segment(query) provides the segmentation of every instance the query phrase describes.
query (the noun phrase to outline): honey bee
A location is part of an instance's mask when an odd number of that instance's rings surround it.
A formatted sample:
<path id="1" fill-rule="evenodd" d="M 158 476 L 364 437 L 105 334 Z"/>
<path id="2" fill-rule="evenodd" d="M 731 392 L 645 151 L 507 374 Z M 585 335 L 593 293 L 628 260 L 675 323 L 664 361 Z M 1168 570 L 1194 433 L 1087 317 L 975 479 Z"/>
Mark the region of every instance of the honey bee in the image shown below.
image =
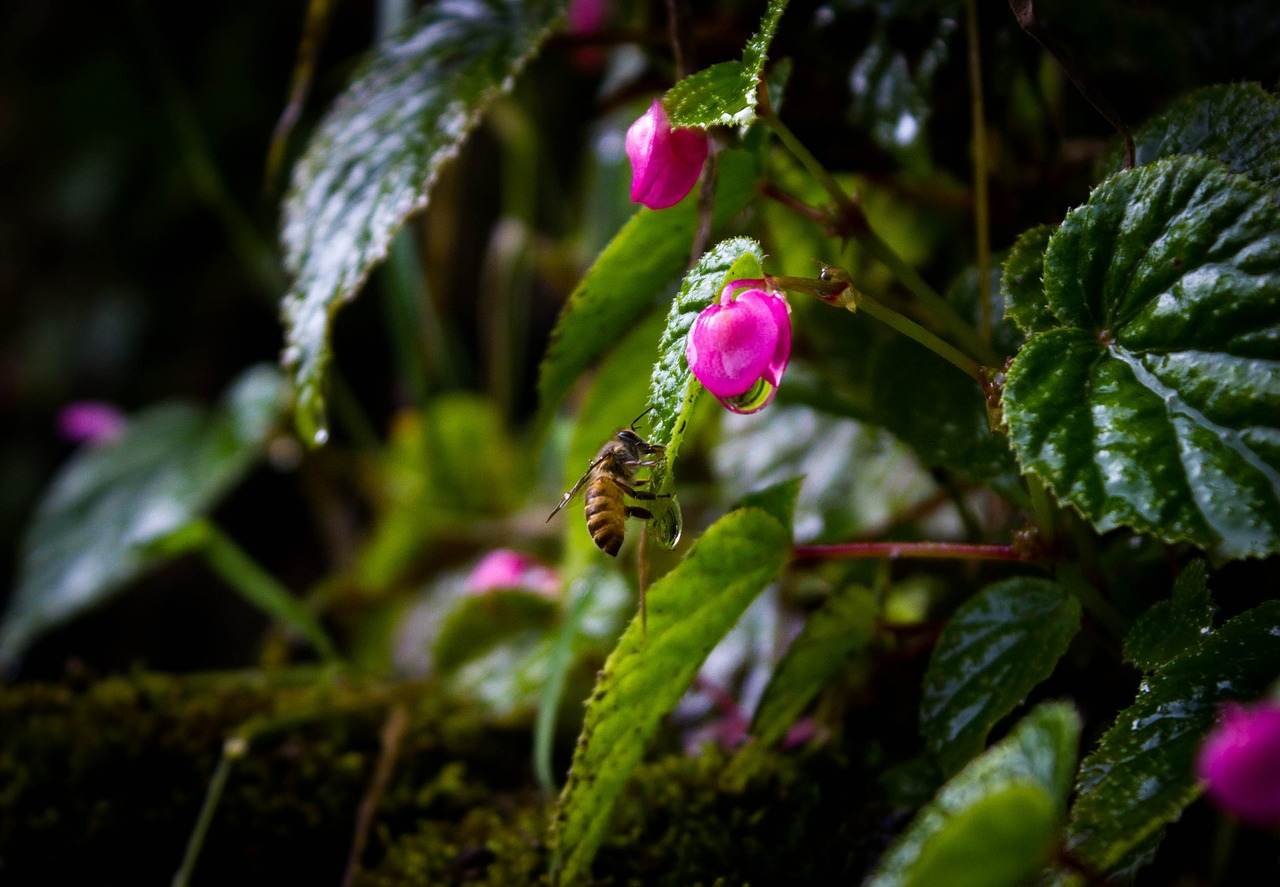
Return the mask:
<path id="1" fill-rule="evenodd" d="M 643 501 L 652 501 L 662 496 L 638 488 L 648 483 L 649 479 L 635 479 L 634 472 L 637 467 L 651 467 L 659 463 L 665 451 L 665 446 L 648 443 L 635 432 L 633 422 L 631 427 L 623 429 L 601 447 L 583 475 L 566 494 L 547 519 L 548 523 L 585 485 L 586 489 L 584 497 L 587 526 L 592 539 L 599 548 L 615 558 L 624 540 L 626 517 L 635 517 L 645 521 L 653 519 L 653 514 L 644 507 L 627 505 L 624 496 Z"/>

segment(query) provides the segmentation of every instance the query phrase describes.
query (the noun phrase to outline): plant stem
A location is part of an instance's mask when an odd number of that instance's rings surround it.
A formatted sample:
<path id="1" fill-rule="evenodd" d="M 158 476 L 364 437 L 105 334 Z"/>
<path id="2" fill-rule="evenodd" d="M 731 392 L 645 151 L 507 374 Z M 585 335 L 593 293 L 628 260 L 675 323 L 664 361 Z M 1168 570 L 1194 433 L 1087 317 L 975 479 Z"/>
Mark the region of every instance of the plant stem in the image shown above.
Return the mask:
<path id="1" fill-rule="evenodd" d="M 772 111 L 765 97 L 765 90 L 761 89 L 757 114 L 814 179 L 829 193 L 838 208 L 842 231 L 855 238 L 902 283 L 945 329 L 984 363 L 995 367 L 999 362 L 999 357 L 975 330 L 873 229 L 858 203 L 848 195 L 834 178 Z"/>
<path id="2" fill-rule="evenodd" d="M 1010 545 L 932 542 L 856 542 L 827 545 L 796 546 L 793 550 L 793 558 L 798 559 L 854 558 L 923 559 L 951 559 L 980 561 L 1035 562 L 1032 557 Z"/>
<path id="3" fill-rule="evenodd" d="M 179 548 L 201 554 L 210 567 L 240 593 L 243 598 L 269 615 L 298 629 L 326 660 L 336 661 L 340 658 L 335 646 L 312 612 L 282 584 L 255 561 L 229 537 L 210 521 L 202 520 L 180 532 L 175 540 Z"/>
<path id="4" fill-rule="evenodd" d="M 1043 480 L 1035 474 L 1029 473 L 1024 475 L 1026 480 L 1033 514 L 1043 545 L 1050 548 L 1056 544 L 1056 523 L 1054 517 L 1054 507 Z"/>
<path id="5" fill-rule="evenodd" d="M 918 324 L 876 300 L 863 294 L 856 300 L 856 307 L 902 334 L 914 340 L 949 362 L 981 384 L 985 382 L 981 365 L 964 353 Z"/>
<path id="6" fill-rule="evenodd" d="M 980 313 L 980 331 L 984 342 L 990 344 L 992 336 L 992 314 L 990 276 L 990 244 L 989 225 L 988 156 L 982 83 L 980 41 L 976 0 L 966 0 L 966 18 L 969 48 L 968 62 L 971 100 L 970 104 L 973 134 L 974 200 L 974 223 L 976 230 L 976 256 Z"/>
<path id="7" fill-rule="evenodd" d="M 242 736 L 232 736 L 224 742 L 219 760 L 213 774 L 179 868 L 171 882 L 172 887 L 188 887 L 193 872 L 215 812 L 228 781 L 233 763 L 247 753 L 247 742 Z"/>

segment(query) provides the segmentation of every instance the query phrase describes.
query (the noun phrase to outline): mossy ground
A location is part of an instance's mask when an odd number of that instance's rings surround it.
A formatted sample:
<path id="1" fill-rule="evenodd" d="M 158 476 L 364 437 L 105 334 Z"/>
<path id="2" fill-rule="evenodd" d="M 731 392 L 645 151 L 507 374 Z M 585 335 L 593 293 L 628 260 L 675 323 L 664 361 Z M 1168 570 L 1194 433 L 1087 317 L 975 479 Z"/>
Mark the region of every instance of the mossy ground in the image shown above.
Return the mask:
<path id="1" fill-rule="evenodd" d="M 248 754 L 235 762 L 196 868 L 193 884 L 337 884 L 347 866 L 358 810 L 380 755 L 380 733 L 391 704 L 407 705 L 410 715 L 391 778 L 379 798 L 358 884 L 368 887 L 419 884 L 537 885 L 546 883 L 551 802 L 533 787 L 528 726 L 492 724 L 430 688 L 364 684 L 312 672 L 175 677 L 151 674 L 15 686 L 0 690 L 0 880 L 7 884 L 91 883 L 96 885 L 168 883 L 177 869 L 226 737 L 248 735 Z M 849 883 L 857 879 L 876 840 L 872 824 L 852 821 L 850 811 L 866 808 L 865 789 L 835 755 L 825 752 L 773 757 L 740 793 L 719 787 L 727 756 L 713 749 L 698 756 L 665 755 L 640 768 L 618 807 L 593 871 L 598 885 Z"/>

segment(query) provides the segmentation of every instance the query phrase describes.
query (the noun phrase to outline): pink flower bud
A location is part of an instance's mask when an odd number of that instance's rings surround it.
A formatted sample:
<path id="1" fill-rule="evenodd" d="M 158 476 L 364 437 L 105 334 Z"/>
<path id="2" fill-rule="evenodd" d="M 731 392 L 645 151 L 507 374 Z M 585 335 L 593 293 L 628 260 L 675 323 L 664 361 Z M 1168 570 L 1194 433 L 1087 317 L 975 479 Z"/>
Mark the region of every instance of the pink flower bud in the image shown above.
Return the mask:
<path id="1" fill-rule="evenodd" d="M 631 200 L 655 210 L 673 206 L 684 198 L 696 182 L 708 153 L 708 140 L 704 131 L 688 128 L 673 129 L 660 100 L 655 98 L 648 111 L 631 125 L 626 134 L 626 151 L 633 170 Z"/>
<path id="2" fill-rule="evenodd" d="M 512 550 L 498 549 L 489 553 L 474 567 L 467 580 L 467 590 L 474 594 L 481 594 L 497 589 L 525 589 L 553 599 L 559 594 L 560 581 L 555 571 L 529 556 Z"/>
<path id="3" fill-rule="evenodd" d="M 1196 762 L 1197 775 L 1204 782 L 1208 797 L 1225 811 L 1250 824 L 1263 827 L 1280 825 L 1280 703 L 1267 701 L 1251 706 L 1228 704 L 1222 708 L 1219 722 L 1208 734 Z"/>
<path id="4" fill-rule="evenodd" d="M 122 412 L 111 404 L 99 401 L 78 401 L 67 404 L 58 412 L 57 425 L 59 433 L 65 440 L 75 443 L 107 443 L 117 438 L 123 430 L 126 420 Z"/>
<path id="5" fill-rule="evenodd" d="M 789 310 L 785 299 L 764 289 L 748 288 L 732 300 L 732 292 L 763 281 L 735 281 L 724 288 L 719 304 L 708 305 L 695 320 L 686 342 L 686 357 L 689 368 L 696 378 L 727 407 L 738 412 L 757 412 L 772 400 L 789 359 L 791 344 L 791 327 Z M 741 399 L 753 391 L 760 393 L 744 404 Z"/>

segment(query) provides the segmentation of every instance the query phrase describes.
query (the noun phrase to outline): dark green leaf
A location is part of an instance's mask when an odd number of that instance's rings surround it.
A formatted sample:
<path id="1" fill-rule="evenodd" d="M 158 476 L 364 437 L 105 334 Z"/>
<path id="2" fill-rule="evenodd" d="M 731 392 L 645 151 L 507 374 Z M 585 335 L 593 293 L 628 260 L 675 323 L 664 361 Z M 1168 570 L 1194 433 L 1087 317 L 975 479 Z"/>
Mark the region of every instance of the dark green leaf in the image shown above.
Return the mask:
<path id="1" fill-rule="evenodd" d="M 1085 205 L 1071 212 L 1051 239 L 1045 259 L 1045 297 L 1059 327 L 1032 335 L 1008 372 L 1003 402 L 1012 442 L 1024 468 L 1043 476 L 1058 497 L 1072 504 L 1102 532 L 1124 524 L 1167 541 L 1189 541 L 1230 558 L 1280 552 L 1280 213 L 1262 188 L 1202 158 L 1180 157 L 1124 172 L 1099 186 Z"/>
<path id="2" fill-rule="evenodd" d="M 1080 605 L 1057 583 L 1029 577 L 1015 577 L 987 587 L 959 608 L 943 632 L 933 652 L 924 680 L 920 727 L 947 773 L 954 772 L 981 750 L 991 727 L 1015 709 L 1033 688 L 1048 677 L 1080 628 Z"/>
<path id="3" fill-rule="evenodd" d="M 994 484 L 1011 493 L 1018 485 L 1016 465 L 1006 437 L 991 431 L 982 387 L 945 360 L 908 339 L 896 337 L 877 347 L 871 377 L 872 404 L 876 421 L 911 447 L 925 466 L 946 468 L 967 481 Z"/>
<path id="4" fill-rule="evenodd" d="M 980 887 L 1013 887 L 1037 873 L 1053 856 L 1075 762 L 1080 728 L 1079 717 L 1069 705 L 1042 704 L 1021 721 L 1007 737 L 972 762 L 942 788 L 886 853 L 866 887 L 930 887 L 941 884 Z"/>
<path id="5" fill-rule="evenodd" d="M 836 590 L 822 607 L 810 614 L 803 629 L 780 660 L 755 712 L 750 731 L 756 744 L 767 747 L 779 741 L 809 704 L 852 655 L 872 639 L 879 610 L 875 597 L 866 587 L 848 586 Z"/>
<path id="6" fill-rule="evenodd" d="M 1143 680 L 1135 703 L 1119 715 L 1094 752 L 1082 763 L 1068 830 L 1068 845 L 1075 857 L 1095 872 L 1104 873 L 1121 864 L 1131 851 L 1172 820 L 1200 793 L 1193 771 L 1194 756 L 1202 738 L 1214 722 L 1217 709 L 1224 701 L 1257 698 L 1280 671 L 1280 602 L 1270 601 L 1228 622 L 1207 637 L 1202 644 Z"/>
<path id="7" fill-rule="evenodd" d="M 561 0 L 446 0 L 430 5 L 395 38 L 382 46 L 361 68 L 346 91 L 324 119 L 295 170 L 284 210 L 282 237 L 286 265 L 295 281 L 282 306 L 288 342 L 282 358 L 298 389 L 297 423 L 304 440 L 321 442 L 325 439 L 324 375 L 331 356 L 329 330 L 337 308 L 355 295 L 373 267 L 385 258 L 392 236 L 411 214 L 422 209 L 442 165 L 456 154 L 490 100 L 508 89 L 568 4 Z"/>
<path id="8" fill-rule="evenodd" d="M 203 516 L 260 458 L 267 436 L 284 409 L 284 384 L 277 370 L 259 366 L 248 371 L 231 387 L 219 409 L 209 412 L 187 404 L 160 405 L 131 418 L 120 439 L 106 445 L 80 450 L 58 473 L 39 505 L 23 545 L 17 588 L 8 609 L 0 638 L 0 661 L 16 657 L 41 633 L 108 599 L 144 571 L 170 556 L 152 546 Z"/>
<path id="9" fill-rule="evenodd" d="M 695 544 L 681 564 L 648 589 L 647 635 L 638 618 L 633 621 L 605 665 L 587 709 L 585 722 L 554 826 L 553 843 L 556 853 L 556 882 L 567 885 L 583 883 L 608 823 L 609 814 L 661 719 L 676 705 L 709 651 L 730 629 L 762 589 L 775 578 L 788 559 L 791 543 L 789 530 L 761 509 L 743 508 L 722 518 Z"/>
<path id="10" fill-rule="evenodd" d="M 1046 303 L 1043 280 L 1044 255 L 1055 226 L 1042 225 L 1024 232 L 1015 243 L 1003 266 L 1001 287 L 1006 305 L 1007 316 L 1014 321 L 1023 332 L 1028 335 L 1057 325 Z"/>
<path id="11" fill-rule="evenodd" d="M 1149 672 L 1200 644 L 1211 630 L 1216 607 L 1208 591 L 1205 562 L 1198 560 L 1189 564 L 1178 577 L 1170 599 L 1158 602 L 1137 620 L 1127 634 L 1124 641 L 1124 655 L 1126 660 Z"/>
<path id="12" fill-rule="evenodd" d="M 756 120 L 757 89 L 768 54 L 768 49 L 788 0 L 770 0 L 759 31 L 752 36 L 745 47 L 742 61 L 730 61 L 710 66 L 685 78 L 671 88 L 662 100 L 673 125 L 705 128 L 712 125 L 745 126 Z"/>
<path id="13" fill-rule="evenodd" d="M 1280 186 L 1280 101 L 1255 83 L 1235 83 L 1207 87 L 1186 95 L 1161 114 L 1144 124 L 1134 135 L 1137 164 L 1147 164 L 1161 158 L 1193 153 L 1220 162 L 1234 172 L 1242 174 L 1273 190 Z M 1118 171 L 1121 158 L 1117 155 L 1112 168 Z"/>
<path id="14" fill-rule="evenodd" d="M 612 240 L 564 306 L 539 370 L 539 423 L 547 422 L 580 375 L 652 308 L 686 268 L 697 222 L 695 201 L 687 201 L 660 212 L 642 208 Z M 754 197 L 760 169 L 756 153 L 730 149 L 718 154 L 715 223 L 719 227 L 742 211 Z"/>

